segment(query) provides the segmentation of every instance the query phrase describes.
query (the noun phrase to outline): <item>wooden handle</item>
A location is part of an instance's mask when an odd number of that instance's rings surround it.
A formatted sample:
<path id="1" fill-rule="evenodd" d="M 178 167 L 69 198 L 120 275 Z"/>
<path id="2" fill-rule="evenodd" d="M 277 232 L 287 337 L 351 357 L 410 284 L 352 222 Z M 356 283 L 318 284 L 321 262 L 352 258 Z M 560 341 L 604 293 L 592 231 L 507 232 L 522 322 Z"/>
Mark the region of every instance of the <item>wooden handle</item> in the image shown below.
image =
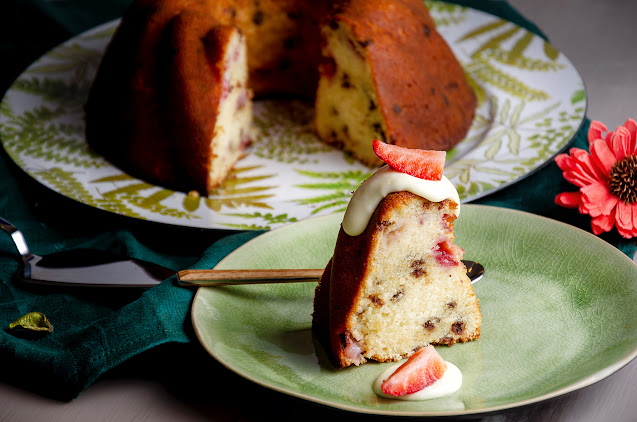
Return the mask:
<path id="1" fill-rule="evenodd" d="M 177 273 L 179 282 L 181 286 L 190 286 L 195 287 L 206 286 L 218 286 L 240 284 L 292 283 L 297 282 L 306 282 L 317 281 L 322 275 L 324 269 L 250 269 L 246 270 L 182 270 Z"/>

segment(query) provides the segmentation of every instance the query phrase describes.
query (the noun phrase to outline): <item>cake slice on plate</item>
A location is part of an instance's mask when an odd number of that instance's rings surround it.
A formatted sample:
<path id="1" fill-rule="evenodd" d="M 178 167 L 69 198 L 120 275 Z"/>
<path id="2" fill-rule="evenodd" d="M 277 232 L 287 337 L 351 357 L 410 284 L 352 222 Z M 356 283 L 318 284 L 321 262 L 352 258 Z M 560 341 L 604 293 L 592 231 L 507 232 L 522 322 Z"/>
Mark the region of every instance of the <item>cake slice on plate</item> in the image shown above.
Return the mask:
<path id="1" fill-rule="evenodd" d="M 313 329 L 337 367 L 359 365 L 370 359 L 383 362 L 399 360 L 408 357 L 418 349 L 429 344 L 450 344 L 477 339 L 480 335 L 481 315 L 477 299 L 461 259 L 464 251 L 454 243 L 454 222 L 459 215 L 460 203 L 456 189 L 442 174 L 445 152 L 411 150 L 374 141 L 374 148 L 379 157 L 388 163 L 360 186 L 351 199 L 340 230 L 333 255 L 317 287 L 314 300 Z M 430 180 L 413 176 L 408 173 L 424 175 Z M 423 166 L 431 170 L 422 173 Z"/>

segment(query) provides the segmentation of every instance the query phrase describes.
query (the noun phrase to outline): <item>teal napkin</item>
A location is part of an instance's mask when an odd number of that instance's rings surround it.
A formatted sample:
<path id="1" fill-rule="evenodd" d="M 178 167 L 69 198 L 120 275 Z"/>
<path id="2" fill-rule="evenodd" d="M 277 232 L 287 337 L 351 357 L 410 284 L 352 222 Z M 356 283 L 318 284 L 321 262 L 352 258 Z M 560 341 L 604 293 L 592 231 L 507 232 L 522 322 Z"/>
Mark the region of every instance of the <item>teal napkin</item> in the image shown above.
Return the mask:
<path id="1" fill-rule="evenodd" d="M 135 356 L 166 344 L 197 343 L 191 327 L 189 310 L 195 291 L 177 286 L 174 276 L 153 289 L 143 291 L 123 290 L 64 290 L 20 285 L 12 279 L 20 264 L 17 252 L 8 237 L 0 233 L 0 345 L 1 379 L 40 393 L 66 400 L 74 398 L 103 374 Z M 0 215 L 21 228 L 34 254 L 44 254 L 76 247 L 90 247 L 107 250 L 158 263 L 175 270 L 186 268 L 210 268 L 235 249 L 262 232 L 222 232 L 167 226 L 124 218 L 82 205 L 49 191 L 25 175 L 2 151 L 0 155 Z M 36 25 L 49 36 L 22 40 L 0 36 L 0 50 L 4 56 L 13 58 L 0 72 L 0 91 L 7 88 L 21 70 L 39 55 L 73 35 L 122 14 L 130 0 L 59 0 L 54 2 L 41 0 L 8 2 L 8 12 L 3 14 L 7 4 L 0 5 L 0 16 L 12 16 L 16 30 Z M 590 231 L 590 219 L 572 210 L 561 208 L 552 203 L 556 193 L 575 189 L 561 177 L 561 173 L 554 163 L 550 164 L 517 184 L 475 202 L 519 209 L 565 221 Z M 502 17 L 543 36 L 537 27 L 519 14 L 504 1 L 475 0 L 458 2 Z M 9 324 L 21 316 L 32 311 L 44 313 L 54 326 L 53 332 L 43 335 L 32 335 L 9 330 Z M 635 252 L 635 244 L 612 233 L 602 237 L 630 256 Z M 571 145 L 585 148 L 588 119 Z"/>

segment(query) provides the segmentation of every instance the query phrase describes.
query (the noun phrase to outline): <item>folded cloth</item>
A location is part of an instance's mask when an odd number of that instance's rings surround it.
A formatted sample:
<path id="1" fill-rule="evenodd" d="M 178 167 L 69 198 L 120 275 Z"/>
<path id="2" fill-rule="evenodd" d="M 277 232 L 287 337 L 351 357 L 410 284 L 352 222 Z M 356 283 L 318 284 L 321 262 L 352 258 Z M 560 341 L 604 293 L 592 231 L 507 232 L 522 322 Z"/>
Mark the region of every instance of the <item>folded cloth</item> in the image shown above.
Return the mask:
<path id="1" fill-rule="evenodd" d="M 189 312 L 195 290 L 178 287 L 174 276 L 153 289 L 144 291 L 122 290 L 64 290 L 20 285 L 11 278 L 21 263 L 9 236 L 0 236 L 0 327 L 0 357 L 2 364 L 1 379 L 61 399 L 74 398 L 104 373 L 130 359 L 160 345 L 196 342 L 191 326 Z M 89 247 L 116 252 L 160 264 L 175 270 L 186 268 L 210 268 L 229 253 L 262 232 L 220 232 L 165 226 L 121 217 L 82 205 L 47 190 L 27 176 L 1 151 L 0 156 L 0 214 L 20 228 L 34 253 L 44 254 L 76 247 Z M 571 223 L 590 231 L 590 219 L 573 210 L 560 208 L 552 201 L 557 193 L 574 189 L 562 176 L 554 162 L 544 168 L 510 187 L 475 202 L 524 210 Z M 49 19 L 59 34 L 69 36 L 110 19 L 113 13 L 121 13 L 128 0 L 110 1 L 65 0 L 53 2 L 28 0 L 38 17 L 32 17 L 38 21 Z M 475 0 L 458 2 L 499 16 L 543 36 L 537 27 L 525 19 L 504 1 Z M 45 335 L 26 335 L 8 329 L 9 324 L 21 316 L 33 311 L 45 313 L 54 326 L 53 332 Z M 635 244 L 611 233 L 602 237 L 631 256 L 635 251 Z M 573 146 L 586 148 L 587 120 L 573 141 Z M 11 80 L 0 80 L 0 89 L 10 84 Z M 6 50 L 7 44 L 3 42 L 0 46 Z"/>

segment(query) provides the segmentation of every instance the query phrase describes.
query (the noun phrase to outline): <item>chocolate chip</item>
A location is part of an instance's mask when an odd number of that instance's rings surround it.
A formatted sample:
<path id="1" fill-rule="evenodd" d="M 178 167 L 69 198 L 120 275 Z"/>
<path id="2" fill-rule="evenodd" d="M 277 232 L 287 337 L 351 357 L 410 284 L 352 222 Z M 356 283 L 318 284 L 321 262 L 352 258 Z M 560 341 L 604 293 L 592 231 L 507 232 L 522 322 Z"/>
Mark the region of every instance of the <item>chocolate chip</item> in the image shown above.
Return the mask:
<path id="1" fill-rule="evenodd" d="M 417 278 L 418 278 L 426 274 L 426 270 L 425 270 L 422 268 L 415 268 L 411 273 L 412 277 Z"/>
<path id="2" fill-rule="evenodd" d="M 465 324 L 463 321 L 458 321 L 453 324 L 452 323 L 451 331 L 455 334 L 459 335 L 463 333 L 464 332 Z"/>
<path id="3" fill-rule="evenodd" d="M 387 227 L 395 223 L 393 222 L 395 221 L 382 220 L 377 223 L 377 230 L 383 230 Z"/>
<path id="4" fill-rule="evenodd" d="M 264 19 L 264 15 L 263 11 L 259 10 L 258 10 L 253 14 L 252 18 L 252 22 L 256 25 L 260 25 L 263 23 Z"/>
<path id="5" fill-rule="evenodd" d="M 435 329 L 435 325 L 430 319 L 423 324 L 423 326 L 426 330 L 431 332 L 432 331 Z"/>
<path id="6" fill-rule="evenodd" d="M 358 44 L 363 47 L 366 47 L 372 43 L 373 42 L 369 39 L 362 41 L 358 41 Z"/>
<path id="7" fill-rule="evenodd" d="M 376 110 L 377 107 L 374 101 L 372 100 L 370 100 L 369 108 L 369 112 L 370 111 Z"/>
<path id="8" fill-rule="evenodd" d="M 384 304 L 384 302 L 382 298 L 380 298 L 376 295 L 370 295 L 369 298 L 372 302 L 375 305 L 379 307 L 383 306 Z"/>
<path id="9" fill-rule="evenodd" d="M 410 267 L 414 270 L 410 273 L 413 277 L 418 278 L 424 275 L 426 275 L 425 262 L 424 260 L 415 260 L 411 262 Z"/>
<path id="10" fill-rule="evenodd" d="M 400 291 L 398 292 L 392 296 L 391 301 L 393 302 L 397 302 L 401 300 L 404 294 L 403 291 Z"/>
<path id="11" fill-rule="evenodd" d="M 374 123 L 372 126 L 372 127 L 376 133 L 378 133 L 380 137 L 383 142 L 386 142 L 386 135 L 383 129 L 382 130 L 382 125 L 379 123 Z"/>
<path id="12" fill-rule="evenodd" d="M 335 30 L 339 28 L 339 25 L 337 21 L 333 20 L 332 19 L 329 23 L 329 27 L 334 30 Z"/>
<path id="13" fill-rule="evenodd" d="M 457 305 L 458 304 L 454 301 L 448 302 L 446 306 L 450 309 L 454 309 Z"/>
<path id="14" fill-rule="evenodd" d="M 352 87 L 349 74 L 345 73 L 343 73 L 341 85 L 343 88 L 348 89 Z"/>
<path id="15" fill-rule="evenodd" d="M 425 262 L 425 261 L 421 259 L 419 260 L 415 260 L 411 262 L 410 266 L 413 268 L 419 267 L 423 265 Z"/>

